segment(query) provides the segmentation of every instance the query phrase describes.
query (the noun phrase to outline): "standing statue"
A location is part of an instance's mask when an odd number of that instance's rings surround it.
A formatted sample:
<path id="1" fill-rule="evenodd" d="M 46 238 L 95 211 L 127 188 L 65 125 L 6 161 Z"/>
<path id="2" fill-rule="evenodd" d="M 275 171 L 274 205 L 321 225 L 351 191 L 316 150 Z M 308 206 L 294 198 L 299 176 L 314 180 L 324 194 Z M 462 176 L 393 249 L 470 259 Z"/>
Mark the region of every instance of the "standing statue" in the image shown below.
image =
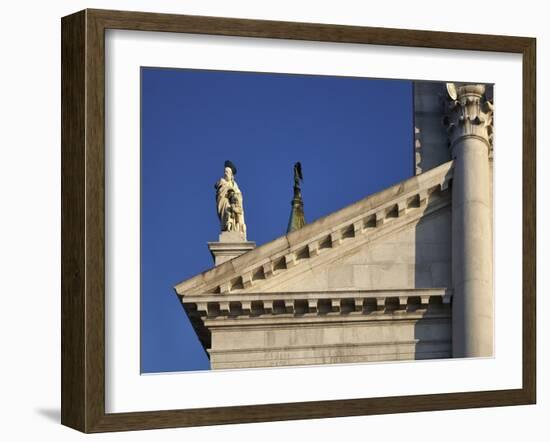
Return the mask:
<path id="1" fill-rule="evenodd" d="M 244 219 L 244 213 L 242 201 L 242 194 L 234 178 L 237 171 L 235 166 L 231 161 L 227 160 L 224 165 L 224 176 L 215 184 L 217 212 L 220 222 L 221 232 L 229 232 L 234 231 L 239 232 L 244 240 L 246 240 L 246 225 Z"/>

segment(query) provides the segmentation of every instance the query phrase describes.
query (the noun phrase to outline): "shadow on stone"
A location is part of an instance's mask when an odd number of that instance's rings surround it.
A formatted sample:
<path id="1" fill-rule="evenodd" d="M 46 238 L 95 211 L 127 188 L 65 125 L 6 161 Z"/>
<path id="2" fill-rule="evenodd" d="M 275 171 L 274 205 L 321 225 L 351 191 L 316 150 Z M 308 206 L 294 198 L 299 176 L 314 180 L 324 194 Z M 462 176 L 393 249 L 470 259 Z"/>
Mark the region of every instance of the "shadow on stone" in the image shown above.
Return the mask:
<path id="1" fill-rule="evenodd" d="M 423 217 L 416 226 L 415 233 L 414 288 L 451 288 L 451 211 L 449 207 L 445 207 Z M 416 342 L 414 360 L 435 359 L 451 357 L 451 312 L 449 304 L 443 304 L 441 297 L 430 297 L 428 304 L 419 302 L 416 311 L 424 316 L 416 323 L 414 335 Z M 446 196 L 439 193 L 433 195 L 428 204 L 428 208 L 432 204 L 436 204 L 439 198 Z"/>

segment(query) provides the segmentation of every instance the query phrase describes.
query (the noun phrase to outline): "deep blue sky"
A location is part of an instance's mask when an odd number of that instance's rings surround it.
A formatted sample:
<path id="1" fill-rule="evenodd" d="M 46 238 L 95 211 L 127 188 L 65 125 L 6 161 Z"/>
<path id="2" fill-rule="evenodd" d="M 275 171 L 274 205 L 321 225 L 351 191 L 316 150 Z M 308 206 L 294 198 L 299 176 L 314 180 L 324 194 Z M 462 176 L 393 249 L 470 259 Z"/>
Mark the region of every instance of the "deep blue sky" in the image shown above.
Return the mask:
<path id="1" fill-rule="evenodd" d="M 408 81 L 337 77 L 174 69 L 142 68 L 141 247 L 141 365 L 142 373 L 209 369 L 208 360 L 173 289 L 175 284 L 211 267 L 213 262 L 206 243 L 218 239 L 219 225 L 216 213 L 214 183 L 222 176 L 224 161 L 229 158 L 238 168 L 236 179 L 242 192 L 248 238 L 261 245 L 285 234 L 289 216 L 293 182 L 293 163 L 301 160 L 304 176 L 302 190 L 305 206 L 306 221 L 310 222 L 411 176 L 413 168 L 412 83 Z"/>

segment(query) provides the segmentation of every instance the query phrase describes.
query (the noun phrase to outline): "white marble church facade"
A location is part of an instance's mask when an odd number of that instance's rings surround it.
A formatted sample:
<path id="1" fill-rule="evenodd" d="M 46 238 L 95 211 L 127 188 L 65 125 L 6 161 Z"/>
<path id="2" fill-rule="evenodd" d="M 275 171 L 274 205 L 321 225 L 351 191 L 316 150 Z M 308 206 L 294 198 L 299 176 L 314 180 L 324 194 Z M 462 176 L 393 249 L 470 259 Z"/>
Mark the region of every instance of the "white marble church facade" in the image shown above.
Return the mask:
<path id="1" fill-rule="evenodd" d="M 493 352 L 492 219 L 492 100 L 490 89 L 482 85 L 447 86 L 443 83 L 415 82 L 415 156 L 416 175 L 259 247 L 248 241 L 241 243 L 232 235 L 220 235 L 220 242 L 208 243 L 217 263 L 213 268 L 178 284 L 175 289 L 214 369 L 442 358 L 491 356 Z"/>

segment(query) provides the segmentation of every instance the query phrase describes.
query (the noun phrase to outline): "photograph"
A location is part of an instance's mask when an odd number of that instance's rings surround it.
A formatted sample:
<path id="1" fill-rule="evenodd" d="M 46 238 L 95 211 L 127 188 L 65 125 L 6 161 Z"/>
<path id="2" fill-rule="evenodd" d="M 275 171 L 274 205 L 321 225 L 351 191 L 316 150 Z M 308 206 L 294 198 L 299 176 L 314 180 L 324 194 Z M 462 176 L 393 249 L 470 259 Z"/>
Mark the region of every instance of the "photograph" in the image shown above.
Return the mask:
<path id="1" fill-rule="evenodd" d="M 477 34 L 442 28 L 424 29 L 420 22 L 394 27 L 383 19 L 379 25 L 292 20 L 142 11 L 84 9 L 61 18 L 61 406 L 61 424 L 88 433 L 364 416 L 391 415 L 536 404 L 536 347 L 536 39 L 494 27 Z"/>
<path id="2" fill-rule="evenodd" d="M 481 82 L 437 81 L 174 68 L 142 65 L 140 73 L 140 199 L 140 374 L 341 364 L 381 363 L 458 358 L 492 358 L 494 354 L 493 231 L 493 145 L 494 85 Z"/>
<path id="3" fill-rule="evenodd" d="M 543 189 L 550 188 L 550 134 L 541 123 L 550 118 L 550 26 L 544 3 L 530 0 L 514 5 L 493 1 L 451 5 L 432 0 L 369 2 L 347 1 L 147 0 L 22 0 L 3 4 L 2 135 L 2 238 L 0 242 L 3 296 L 2 422 L 0 441 L 291 442 L 338 442 L 359 437 L 391 442 L 540 441 L 549 433 L 550 386 L 543 374 L 550 369 L 550 322 L 543 319 L 550 290 L 550 201 Z"/>

